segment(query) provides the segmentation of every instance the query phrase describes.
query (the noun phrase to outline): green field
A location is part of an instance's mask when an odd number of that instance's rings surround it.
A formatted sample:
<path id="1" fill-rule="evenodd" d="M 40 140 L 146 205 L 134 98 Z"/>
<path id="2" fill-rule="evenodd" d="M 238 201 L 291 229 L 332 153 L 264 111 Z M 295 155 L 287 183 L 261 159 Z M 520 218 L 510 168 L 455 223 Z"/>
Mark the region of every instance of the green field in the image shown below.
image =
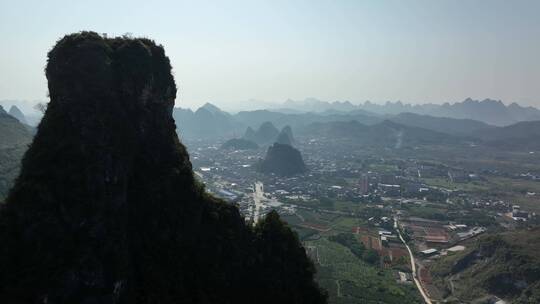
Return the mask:
<path id="1" fill-rule="evenodd" d="M 319 240 L 306 242 L 306 245 L 317 247 L 319 262 L 317 266 L 318 270 L 317 279 L 323 288 L 329 292 L 329 303 L 374 303 L 422 303 L 413 285 L 398 285 L 390 270 L 382 270 L 376 267 L 367 264 L 352 254 L 349 249 L 337 243 L 329 241 L 325 237 Z"/>
<path id="2" fill-rule="evenodd" d="M 370 164 L 369 166 L 369 170 L 380 173 L 390 173 L 394 172 L 398 169 L 396 165 L 375 163 L 377 164 Z"/>
<path id="3" fill-rule="evenodd" d="M 332 227 L 334 231 L 334 233 L 341 232 L 351 232 L 353 228 L 358 226 L 364 223 L 360 220 L 356 218 L 346 217 L 340 217 L 335 219 L 332 224 Z"/>
<path id="4" fill-rule="evenodd" d="M 299 210 L 297 215 L 291 215 L 283 216 L 283 220 L 287 221 L 299 235 L 305 246 L 316 246 L 317 253 L 314 259 L 318 269 L 317 278 L 319 284 L 329 292 L 329 303 L 333 304 L 344 303 L 348 304 L 359 303 L 421 303 L 419 296 L 413 285 L 402 285 L 397 283 L 392 270 L 384 270 L 378 266 L 368 264 L 356 256 L 345 246 L 328 240 L 329 236 L 344 232 L 349 234 L 354 227 L 367 225 L 363 219 L 314 211 Z M 301 225 L 308 222 L 327 226 L 331 230 L 323 232 L 305 228 Z M 341 203 L 345 206 L 349 203 Z"/>
<path id="5" fill-rule="evenodd" d="M 421 181 L 431 186 L 439 187 L 451 190 L 456 190 L 481 195 L 486 195 L 494 199 L 498 199 L 508 201 L 512 204 L 521 205 L 526 210 L 534 212 L 540 212 L 540 181 L 494 176 L 488 176 L 487 180 L 479 181 L 474 181 L 466 183 L 451 183 L 448 179 L 442 178 L 425 178 Z M 536 193 L 536 195 L 527 195 L 527 192 Z"/>
<path id="6" fill-rule="evenodd" d="M 470 191 L 484 191 L 488 190 L 490 186 L 486 182 L 482 181 L 475 181 L 463 183 L 455 183 L 457 182 L 452 183 L 448 178 L 422 178 L 422 182 L 426 183 L 427 185 L 444 188 L 449 190 Z"/>

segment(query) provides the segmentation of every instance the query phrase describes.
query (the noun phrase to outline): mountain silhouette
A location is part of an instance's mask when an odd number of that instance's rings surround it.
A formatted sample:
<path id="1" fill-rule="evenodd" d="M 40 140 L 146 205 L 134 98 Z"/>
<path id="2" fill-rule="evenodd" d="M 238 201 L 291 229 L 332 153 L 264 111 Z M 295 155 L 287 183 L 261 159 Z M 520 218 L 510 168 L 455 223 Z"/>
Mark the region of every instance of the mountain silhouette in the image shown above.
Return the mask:
<path id="1" fill-rule="evenodd" d="M 23 113 L 17 106 L 13 105 L 10 107 L 9 114 L 12 116 L 18 119 L 21 123 L 26 124 L 28 124 L 25 116 Z"/>
<path id="2" fill-rule="evenodd" d="M 246 130 L 243 138 L 252 141 L 260 145 L 268 144 L 274 142 L 279 134 L 279 130 L 270 122 L 263 122 L 257 130 L 255 131 L 249 127 Z"/>
<path id="3" fill-rule="evenodd" d="M 313 281 L 314 268 L 296 236 L 274 211 L 253 226 L 245 223 L 237 208 L 212 197 L 204 191 L 204 186 L 195 180 L 187 151 L 178 139 L 172 113 L 177 90 L 164 49 L 151 40 L 126 37 L 106 38 L 92 32 L 83 32 L 62 37 L 49 53 L 46 71 L 50 95 L 50 102 L 31 145 L 23 158 L 21 172 L 5 203 L 0 210 L 0 302 L 6 303 L 326 303 L 325 295 Z"/>

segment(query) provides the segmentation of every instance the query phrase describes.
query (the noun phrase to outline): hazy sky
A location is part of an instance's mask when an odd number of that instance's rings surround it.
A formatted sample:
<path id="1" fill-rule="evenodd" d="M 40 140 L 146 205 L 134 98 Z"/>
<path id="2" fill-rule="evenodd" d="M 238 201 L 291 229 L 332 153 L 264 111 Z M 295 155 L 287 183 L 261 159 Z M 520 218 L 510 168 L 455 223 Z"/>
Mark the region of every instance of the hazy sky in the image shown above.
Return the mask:
<path id="1" fill-rule="evenodd" d="M 540 1 L 404 1 L 214 1 L 77 1 L 48 1 L 0 0 L 0 99 L 45 99 L 47 90 L 43 69 L 46 63 L 46 53 L 60 36 L 85 29 L 116 36 L 128 32 L 136 36 L 147 36 L 164 45 L 173 66 L 175 76 L 180 89 L 177 104 L 192 107 L 210 101 L 227 108 L 236 107 L 251 98 L 281 102 L 288 98 L 299 99 L 314 97 L 325 100 L 349 100 L 353 102 L 399 100 L 412 103 L 458 101 L 470 96 L 477 99 L 492 98 L 540 106 Z"/>

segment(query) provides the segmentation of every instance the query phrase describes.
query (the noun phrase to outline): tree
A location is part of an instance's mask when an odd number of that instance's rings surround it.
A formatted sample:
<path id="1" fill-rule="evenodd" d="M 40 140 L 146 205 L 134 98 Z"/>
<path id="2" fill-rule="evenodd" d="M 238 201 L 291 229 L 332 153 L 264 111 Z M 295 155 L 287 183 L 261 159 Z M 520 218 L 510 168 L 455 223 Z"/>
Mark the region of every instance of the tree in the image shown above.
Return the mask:
<path id="1" fill-rule="evenodd" d="M 254 228 L 256 239 L 256 248 L 259 253 L 259 259 L 256 264 L 258 270 L 255 287 L 267 289 L 273 303 L 326 303 L 327 294 L 321 290 L 319 286 L 314 282 L 315 267 L 307 255 L 298 238 L 297 234 L 287 225 L 282 221 L 276 211 L 270 211 L 265 218 L 258 222 Z M 261 299 L 262 303 L 267 303 L 267 299 Z"/>
<path id="2" fill-rule="evenodd" d="M 372 249 L 365 250 L 362 256 L 362 259 L 366 262 L 374 265 L 379 262 L 380 256 L 379 258 L 379 254 L 376 251 Z"/>

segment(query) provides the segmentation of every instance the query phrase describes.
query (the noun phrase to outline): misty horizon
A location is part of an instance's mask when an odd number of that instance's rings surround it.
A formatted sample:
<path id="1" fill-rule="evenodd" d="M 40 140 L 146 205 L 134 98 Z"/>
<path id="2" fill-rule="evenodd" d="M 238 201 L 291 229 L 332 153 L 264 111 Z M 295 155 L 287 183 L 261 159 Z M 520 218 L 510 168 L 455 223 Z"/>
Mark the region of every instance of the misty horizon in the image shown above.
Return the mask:
<path id="1" fill-rule="evenodd" d="M 50 3 L 32 2 L 23 4 L 13 3 L 0 12 L 0 31 L 8 48 L 0 49 L 0 66 L 3 72 L 0 76 L 0 99 L 46 100 L 47 90 L 43 67 L 46 63 L 45 55 L 54 41 L 66 33 L 90 30 L 113 37 L 129 33 L 134 37 L 151 37 L 165 46 L 175 75 L 180 80 L 176 106 L 195 108 L 207 102 L 217 103 L 224 108 L 237 108 L 252 99 L 270 101 L 301 100 L 310 96 L 323 100 L 349 100 L 354 103 L 370 100 L 376 104 L 389 100 L 415 104 L 430 103 L 459 102 L 469 97 L 479 100 L 489 98 L 533 106 L 540 106 L 540 90 L 536 82 L 540 77 L 540 63 L 535 59 L 540 50 L 538 39 L 540 21 L 537 17 L 540 3 L 535 1 L 479 1 L 458 3 L 453 1 L 365 2 L 232 2 L 225 4 L 208 2 L 186 3 L 164 3 L 165 10 L 156 10 L 146 4 L 137 5 L 127 2 L 85 4 L 59 1 Z M 31 8 L 33 12 L 33 18 L 20 18 Z M 48 16 L 55 16 L 54 22 L 49 22 Z"/>
<path id="2" fill-rule="evenodd" d="M 208 104 L 216 106 L 222 110 L 233 113 L 243 111 L 266 110 L 274 110 L 276 111 L 289 109 L 286 104 L 291 101 L 297 105 L 308 104 L 311 102 L 318 102 L 327 103 L 331 105 L 336 103 L 340 104 L 349 103 L 354 106 L 361 107 L 370 104 L 378 106 L 385 106 L 395 104 L 414 107 L 416 106 L 435 105 L 439 106 L 444 105 L 452 105 L 462 103 L 468 100 L 479 102 L 488 101 L 499 102 L 507 107 L 512 104 L 516 104 L 523 107 L 532 107 L 540 110 L 538 106 L 525 104 L 515 101 L 508 101 L 489 97 L 478 99 L 467 97 L 461 100 L 448 101 L 409 102 L 401 100 L 390 100 L 378 101 L 366 100 L 362 101 L 340 100 L 324 100 L 313 97 L 307 97 L 302 99 L 294 99 L 288 98 L 282 101 L 272 101 L 250 98 L 240 102 L 232 103 L 222 102 L 218 100 L 211 100 L 198 103 L 185 104 L 176 100 L 174 107 L 176 108 L 189 109 L 194 111 Z M 40 111 L 34 107 L 38 104 L 45 104 L 49 102 L 46 99 L 40 100 L 0 99 L 0 106 L 7 110 L 12 106 L 16 106 L 27 115 L 36 115 L 41 116 Z"/>

